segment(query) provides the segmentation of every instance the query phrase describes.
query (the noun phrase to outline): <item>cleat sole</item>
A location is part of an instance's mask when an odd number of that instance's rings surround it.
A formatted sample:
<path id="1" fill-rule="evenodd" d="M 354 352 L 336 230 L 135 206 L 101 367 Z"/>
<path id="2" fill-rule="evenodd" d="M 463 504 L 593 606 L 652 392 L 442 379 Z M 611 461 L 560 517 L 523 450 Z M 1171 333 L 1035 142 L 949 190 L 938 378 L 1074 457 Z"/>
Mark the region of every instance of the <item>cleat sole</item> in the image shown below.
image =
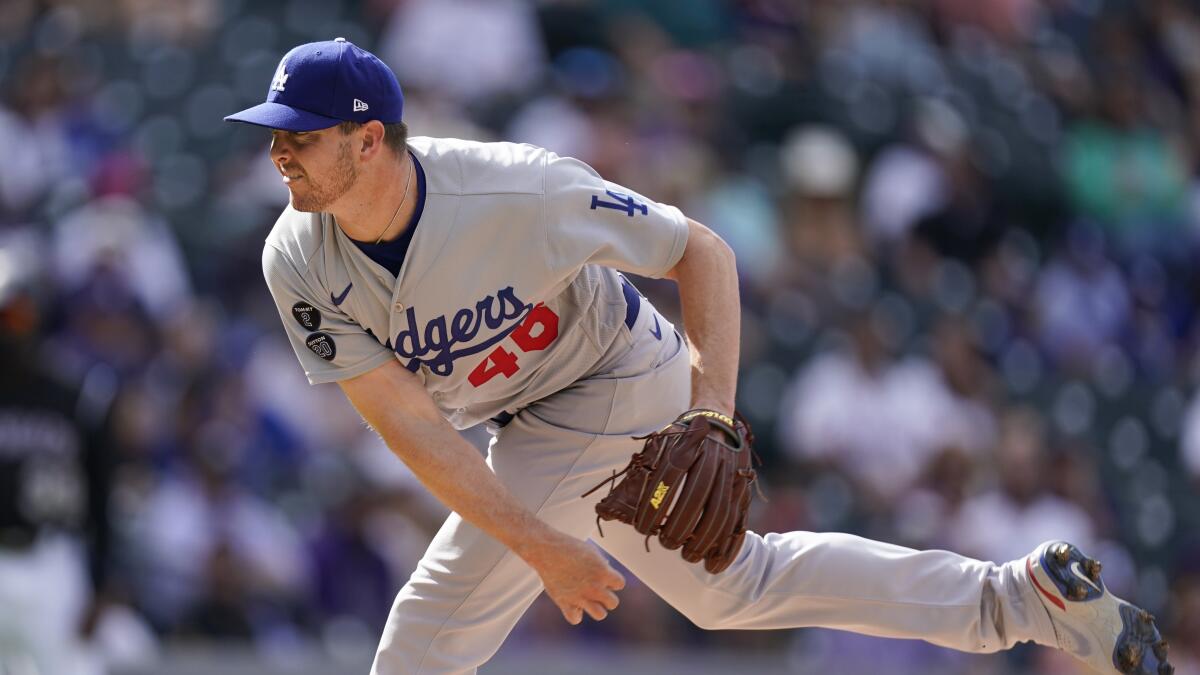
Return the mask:
<path id="1" fill-rule="evenodd" d="M 1101 577 L 1101 564 L 1097 560 L 1087 557 L 1076 547 L 1065 542 L 1043 544 L 1025 563 L 1034 586 L 1054 623 L 1061 647 L 1100 671 L 1128 675 L 1173 675 L 1174 667 L 1168 662 L 1169 646 L 1160 633 L 1150 612 L 1132 605 L 1109 593 Z"/>

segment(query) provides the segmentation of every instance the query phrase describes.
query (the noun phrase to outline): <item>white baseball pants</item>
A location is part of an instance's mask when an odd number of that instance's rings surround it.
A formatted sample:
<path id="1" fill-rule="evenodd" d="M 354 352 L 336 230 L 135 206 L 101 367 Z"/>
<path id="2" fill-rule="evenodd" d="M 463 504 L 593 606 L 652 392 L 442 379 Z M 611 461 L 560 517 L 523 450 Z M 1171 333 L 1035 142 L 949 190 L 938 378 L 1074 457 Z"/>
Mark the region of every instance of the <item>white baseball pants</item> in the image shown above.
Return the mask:
<path id="1" fill-rule="evenodd" d="M 765 629 L 820 626 L 885 637 L 914 638 L 968 652 L 993 652 L 1027 640 L 1053 645 L 1053 628 L 1018 564 L 994 565 L 943 551 L 920 552 L 844 534 L 799 532 L 761 535 L 749 532 L 737 561 L 716 576 L 651 542 L 647 554 L 643 537 L 626 525 L 610 522 L 597 537 L 594 505 L 603 495 L 603 489 L 584 499 L 579 496 L 623 466 L 641 445 L 630 437 L 663 427 L 689 405 L 690 367 L 687 350 L 661 315 L 661 340 L 650 331 L 654 310 L 646 303 L 632 330 L 624 332 L 597 373 L 520 411 L 491 441 L 487 462 L 512 493 L 545 522 L 578 538 L 590 538 L 696 625 L 706 629 Z M 371 672 L 375 675 L 471 674 L 495 653 L 523 613 L 543 589 L 538 575 L 517 556 L 456 514 L 450 515 L 393 605 Z"/>

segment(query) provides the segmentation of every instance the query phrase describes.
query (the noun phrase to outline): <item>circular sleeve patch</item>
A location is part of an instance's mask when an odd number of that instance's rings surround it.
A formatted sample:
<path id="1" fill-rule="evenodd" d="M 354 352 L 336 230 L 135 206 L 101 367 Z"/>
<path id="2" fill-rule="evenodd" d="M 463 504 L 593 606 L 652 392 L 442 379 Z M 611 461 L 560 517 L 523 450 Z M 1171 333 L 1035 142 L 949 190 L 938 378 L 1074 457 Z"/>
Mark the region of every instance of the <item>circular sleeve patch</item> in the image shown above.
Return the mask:
<path id="1" fill-rule="evenodd" d="M 320 326 L 322 317 L 320 311 L 308 303 L 298 302 L 292 306 L 291 310 L 294 318 L 305 329 L 311 331 L 316 331 Z"/>
<path id="2" fill-rule="evenodd" d="M 306 340 L 306 344 L 311 351 L 321 358 L 327 361 L 332 361 L 336 354 L 336 347 L 333 338 L 329 335 L 323 332 L 317 332 L 308 336 Z"/>

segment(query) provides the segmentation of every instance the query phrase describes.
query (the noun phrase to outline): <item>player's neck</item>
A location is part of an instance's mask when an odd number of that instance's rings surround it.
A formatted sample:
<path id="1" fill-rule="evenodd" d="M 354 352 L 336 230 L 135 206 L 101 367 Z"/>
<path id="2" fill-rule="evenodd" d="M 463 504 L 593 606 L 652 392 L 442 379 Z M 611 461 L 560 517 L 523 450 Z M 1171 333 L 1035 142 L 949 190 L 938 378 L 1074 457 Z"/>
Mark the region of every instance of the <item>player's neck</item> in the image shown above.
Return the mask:
<path id="1" fill-rule="evenodd" d="M 404 232 L 418 201 L 415 168 L 411 166 L 412 160 L 406 150 L 399 158 L 389 155 L 388 160 L 378 168 L 362 168 L 354 186 L 331 206 L 330 211 L 338 225 L 350 238 L 360 242 L 375 243 L 383 234 L 383 241 L 390 241 Z"/>

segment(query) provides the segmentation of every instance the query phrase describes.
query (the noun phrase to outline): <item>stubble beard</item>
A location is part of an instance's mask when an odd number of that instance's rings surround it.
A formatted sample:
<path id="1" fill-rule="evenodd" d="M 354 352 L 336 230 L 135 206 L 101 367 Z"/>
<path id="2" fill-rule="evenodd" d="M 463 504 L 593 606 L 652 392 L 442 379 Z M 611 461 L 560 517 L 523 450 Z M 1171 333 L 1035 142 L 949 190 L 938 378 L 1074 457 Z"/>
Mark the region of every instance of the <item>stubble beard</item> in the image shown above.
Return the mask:
<path id="1" fill-rule="evenodd" d="M 349 141 L 345 141 L 339 147 L 335 168 L 327 183 L 316 182 L 310 174 L 305 174 L 304 181 L 307 189 L 303 193 L 291 192 L 291 204 L 294 209 L 301 212 L 323 212 L 328 210 L 331 205 L 347 193 L 357 180 L 357 172 L 352 159 Z"/>

